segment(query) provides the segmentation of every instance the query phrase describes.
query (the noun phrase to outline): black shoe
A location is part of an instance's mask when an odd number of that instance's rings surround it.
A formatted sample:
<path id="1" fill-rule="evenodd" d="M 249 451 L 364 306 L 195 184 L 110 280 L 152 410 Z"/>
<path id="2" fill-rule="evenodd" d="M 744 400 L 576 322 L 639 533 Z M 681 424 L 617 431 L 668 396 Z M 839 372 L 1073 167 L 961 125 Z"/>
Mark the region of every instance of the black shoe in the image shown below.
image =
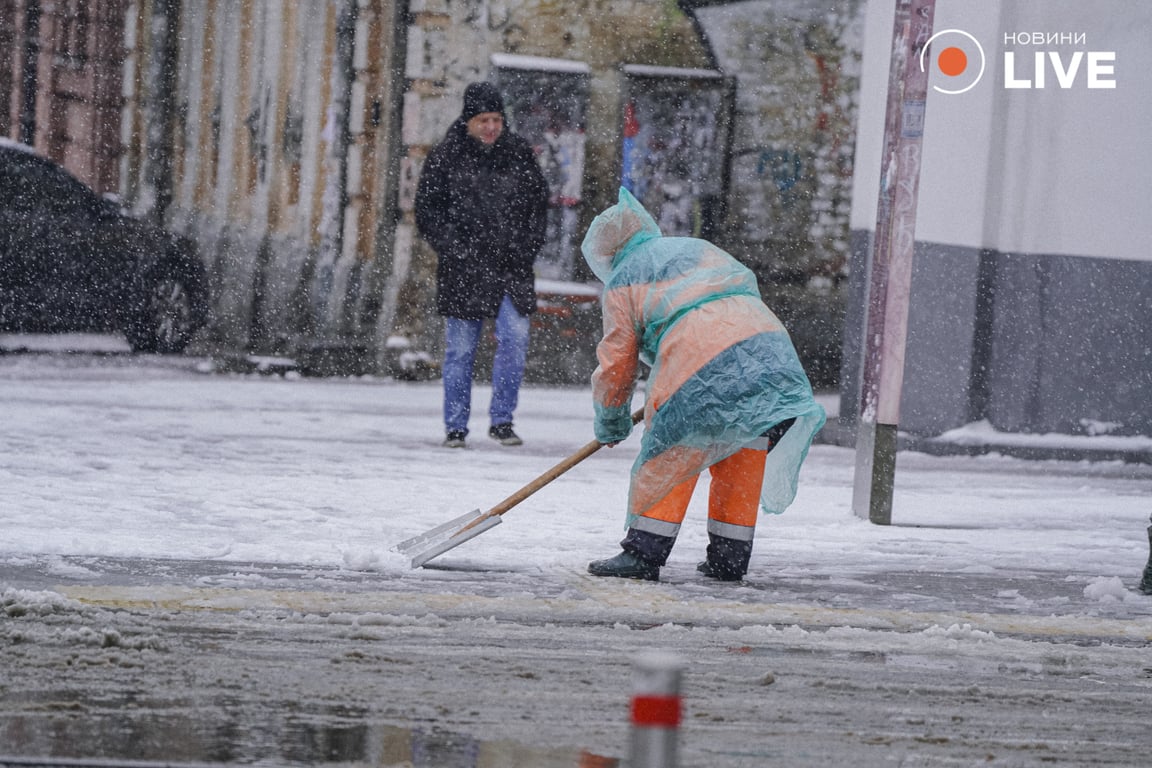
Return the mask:
<path id="1" fill-rule="evenodd" d="M 1148 562 L 1144 569 L 1141 581 L 1138 588 L 1144 595 L 1152 595 L 1152 526 L 1149 526 L 1147 530 L 1148 534 L 1150 553 Z"/>
<path id="2" fill-rule="evenodd" d="M 696 570 L 705 576 L 716 580 L 733 582 L 742 580 L 744 574 L 733 571 L 714 564 L 706 560 L 698 563 Z"/>
<path id="3" fill-rule="evenodd" d="M 464 448 L 466 445 L 465 441 L 466 433 L 465 431 L 457 430 L 447 431 L 446 438 L 442 445 L 448 448 Z"/>
<path id="4" fill-rule="evenodd" d="M 1151 554 L 1148 563 L 1145 567 L 1138 589 L 1145 595 L 1152 595 L 1152 556 Z"/>
<path id="5" fill-rule="evenodd" d="M 626 578 L 651 581 L 658 581 L 660 568 L 644 560 L 632 553 L 625 551 L 612 558 L 603 560 L 593 561 L 588 566 L 588 572 L 594 576 Z"/>
<path id="6" fill-rule="evenodd" d="M 505 446 L 518 446 L 523 444 L 521 438 L 513 431 L 511 423 L 505 423 L 491 426 L 488 433 L 490 437 Z"/>

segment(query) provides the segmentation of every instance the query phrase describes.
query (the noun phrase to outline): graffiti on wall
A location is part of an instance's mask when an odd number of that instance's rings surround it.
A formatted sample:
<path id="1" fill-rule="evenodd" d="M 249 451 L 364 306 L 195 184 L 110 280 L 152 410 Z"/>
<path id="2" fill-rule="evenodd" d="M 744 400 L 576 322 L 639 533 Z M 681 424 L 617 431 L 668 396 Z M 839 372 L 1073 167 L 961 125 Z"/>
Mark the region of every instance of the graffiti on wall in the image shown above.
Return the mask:
<path id="1" fill-rule="evenodd" d="M 721 207 L 724 196 L 724 172 L 732 107 L 730 83 L 716 73 L 626 66 L 621 159 L 621 182 L 653 213 L 664 234 L 708 237 L 722 214 Z"/>
<path id="2" fill-rule="evenodd" d="M 579 209 L 581 204 L 585 149 L 585 122 L 587 109 L 589 77 L 588 68 L 583 63 L 522 56 L 495 55 L 493 79 L 504 96 L 508 117 L 513 129 L 531 143 L 550 189 L 547 241 L 536 263 L 538 276 L 566 281 L 572 278 L 577 264 Z"/>
<path id="3" fill-rule="evenodd" d="M 804 177 L 805 171 L 805 163 L 800 153 L 794 150 L 761 149 L 756 169 L 758 177 L 768 176 L 778 191 L 782 208 L 791 208 L 797 201 L 797 186 Z"/>

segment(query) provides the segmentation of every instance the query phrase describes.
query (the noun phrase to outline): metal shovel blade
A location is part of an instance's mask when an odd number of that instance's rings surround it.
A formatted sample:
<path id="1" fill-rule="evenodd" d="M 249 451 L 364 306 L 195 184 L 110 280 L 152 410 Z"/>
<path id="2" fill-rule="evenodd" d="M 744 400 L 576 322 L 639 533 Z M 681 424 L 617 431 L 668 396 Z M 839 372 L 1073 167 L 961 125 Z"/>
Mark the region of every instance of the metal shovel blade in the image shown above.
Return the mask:
<path id="1" fill-rule="evenodd" d="M 570 469 L 597 451 L 603 445 L 597 440 L 593 440 L 561 461 L 485 513 L 477 509 L 417 536 L 399 543 L 391 550 L 412 557 L 411 568 L 417 568 L 437 556 L 467 541 L 499 524 L 503 514 Z M 631 414 L 632 423 L 637 424 L 642 420 L 644 412 L 642 407 Z"/>
<path id="2" fill-rule="evenodd" d="M 411 558 L 411 568 L 417 568 L 443 553 L 502 523 L 501 515 L 492 515 L 479 520 L 484 515 L 479 508 L 412 538 L 406 540 L 396 545 L 392 550 Z"/>

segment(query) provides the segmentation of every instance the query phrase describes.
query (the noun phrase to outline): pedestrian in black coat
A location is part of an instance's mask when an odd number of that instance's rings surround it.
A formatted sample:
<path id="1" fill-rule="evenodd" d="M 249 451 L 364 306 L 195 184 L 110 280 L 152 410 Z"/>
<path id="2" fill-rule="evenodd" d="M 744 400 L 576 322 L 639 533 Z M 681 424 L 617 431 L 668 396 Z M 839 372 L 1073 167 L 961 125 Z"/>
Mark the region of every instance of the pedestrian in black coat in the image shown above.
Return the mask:
<path id="1" fill-rule="evenodd" d="M 545 240 L 548 187 L 529 143 L 505 127 L 489 145 L 468 133 L 469 120 L 484 114 L 499 114 L 503 123 L 503 101 L 496 89 L 488 83 L 470 84 L 462 113 L 426 160 L 419 181 L 415 207 L 418 230 L 439 256 L 437 275 L 437 311 L 443 316 L 473 319 L 495 317 L 504 293 L 509 294 L 517 310 L 526 315 L 535 311 L 533 263 Z"/>
<path id="2" fill-rule="evenodd" d="M 463 448 L 470 411 L 472 370 L 483 319 L 494 318 L 498 346 L 494 362 L 490 436 L 507 446 L 521 444 L 511 425 L 525 365 L 530 314 L 536 309 L 533 263 L 545 240 L 548 187 L 529 143 L 505 127 L 503 98 L 492 84 L 481 82 L 467 86 L 462 112 L 427 158 L 418 183 L 415 210 L 418 231 L 437 253 L 437 312 L 446 318 L 444 367 L 446 446 Z"/>

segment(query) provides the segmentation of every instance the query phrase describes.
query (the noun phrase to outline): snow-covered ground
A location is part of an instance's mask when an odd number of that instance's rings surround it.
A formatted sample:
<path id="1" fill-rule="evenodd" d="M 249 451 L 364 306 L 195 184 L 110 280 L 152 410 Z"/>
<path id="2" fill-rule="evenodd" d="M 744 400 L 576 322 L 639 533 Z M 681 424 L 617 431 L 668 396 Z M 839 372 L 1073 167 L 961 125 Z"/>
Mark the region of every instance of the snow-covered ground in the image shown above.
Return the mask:
<path id="1" fill-rule="evenodd" d="M 289 759 L 302 722 L 356 744 L 305 754 L 311 762 L 340 758 L 386 765 L 500 765 L 500 759 L 428 762 L 386 735 L 437 728 L 477 745 L 511 741 L 528 749 L 572 747 L 612 756 L 626 755 L 629 663 L 642 650 L 673 651 L 685 660 L 682 765 L 1145 765 L 1152 740 L 1151 598 L 1132 591 L 1147 560 L 1152 466 L 900 453 L 892 526 L 875 526 L 852 515 L 853 450 L 817 444 L 804 468 L 798 498 L 788 513 L 761 521 L 749 580 L 738 585 L 705 582 L 693 570 L 705 547 L 703 482 L 661 584 L 597 580 L 583 573 L 587 561 L 617 552 L 629 469 L 639 438 L 599 452 L 508 513 L 503 524 L 415 571 L 391 546 L 472 509 L 491 507 L 591 439 L 588 390 L 527 387 L 516 418 L 525 446 L 505 449 L 485 437 L 488 388 L 477 385 L 469 449 L 443 450 L 439 383 L 219 374 L 207 360 L 83 354 L 0 354 L 0 753 L 248 761 Z M 538 755 L 519 764 L 553 765 Z"/>

